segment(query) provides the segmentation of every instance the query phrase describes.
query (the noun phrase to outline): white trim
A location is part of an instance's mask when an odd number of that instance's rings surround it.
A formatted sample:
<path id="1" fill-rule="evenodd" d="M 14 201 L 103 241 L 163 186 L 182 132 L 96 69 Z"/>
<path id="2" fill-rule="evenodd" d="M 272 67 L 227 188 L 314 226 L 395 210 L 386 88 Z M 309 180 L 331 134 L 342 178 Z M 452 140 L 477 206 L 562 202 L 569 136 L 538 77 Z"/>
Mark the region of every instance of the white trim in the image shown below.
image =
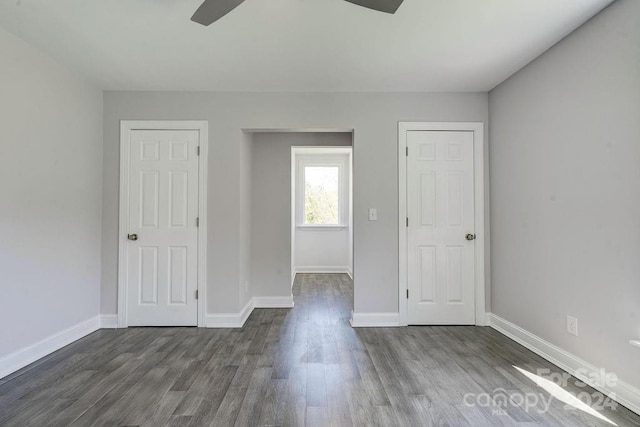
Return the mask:
<path id="1" fill-rule="evenodd" d="M 207 266 L 208 262 L 207 254 L 208 222 L 208 150 L 209 146 L 208 127 L 208 121 L 194 122 L 200 132 L 200 139 L 199 144 L 200 148 L 199 163 L 199 207 L 198 244 L 198 327 L 206 327 L 207 300 L 207 274 L 208 270 Z"/>
<path id="2" fill-rule="evenodd" d="M 200 148 L 199 165 L 199 199 L 198 256 L 198 313 L 197 326 L 202 327 L 206 326 L 207 274 L 207 184 L 208 168 L 208 121 L 186 121 L 182 120 L 164 121 L 139 121 L 121 120 L 120 149 L 120 175 L 119 210 L 119 226 L 118 297 L 118 327 L 123 328 L 128 326 L 127 315 L 127 280 L 126 276 L 127 268 L 127 246 L 126 235 L 128 231 L 129 193 L 129 137 L 132 130 L 147 129 L 163 130 L 168 129 L 183 129 L 199 131 L 199 144 Z"/>
<path id="3" fill-rule="evenodd" d="M 349 209 L 349 175 L 352 147 L 336 147 L 332 146 L 320 147 L 304 147 L 292 146 L 291 151 L 294 161 L 295 174 L 292 181 L 292 204 L 295 208 L 295 226 L 300 231 L 305 229 L 314 230 L 338 231 L 348 228 L 350 214 Z M 305 224 L 304 219 L 305 187 L 305 167 L 338 167 L 338 224 Z"/>
<path id="4" fill-rule="evenodd" d="M 347 269 L 346 274 L 348 274 L 351 279 L 352 281 L 353 279 L 353 271 L 351 267 L 349 266 L 347 266 Z"/>
<path id="5" fill-rule="evenodd" d="M 100 316 L 100 328 L 103 329 L 111 329 L 118 328 L 118 318 L 117 314 L 112 314 L 108 315 L 104 314 Z"/>
<path id="6" fill-rule="evenodd" d="M 485 290 L 484 217 L 485 213 L 484 196 L 484 124 L 480 122 L 398 122 L 398 151 L 399 215 L 398 219 L 399 247 L 399 273 L 398 280 L 399 322 L 402 327 L 408 325 L 408 300 L 406 296 L 406 290 L 408 286 L 407 267 L 408 254 L 407 249 L 407 233 L 406 220 L 407 188 L 406 181 L 407 171 L 406 162 L 407 132 L 411 130 L 472 131 L 474 136 L 475 228 L 475 233 L 478 237 L 476 241 L 475 252 L 475 292 L 476 306 L 475 311 L 476 325 L 481 326 L 486 324 L 485 305 Z"/>
<path id="7" fill-rule="evenodd" d="M 569 373 L 590 386 L 613 399 L 634 412 L 640 414 L 640 389 L 619 379 L 614 386 L 595 384 L 590 378 L 599 378 L 602 371 L 593 365 L 549 342 L 518 326 L 494 314 L 488 313 L 487 317 L 489 321 L 488 325 L 497 331 L 508 337 Z"/>
<path id="8" fill-rule="evenodd" d="M 206 319 L 206 328 L 242 328 L 248 318 L 255 308 L 294 308 L 293 295 L 281 297 L 255 297 L 249 300 L 239 313 L 223 313 L 207 314 Z"/>
<path id="9" fill-rule="evenodd" d="M 208 314 L 206 317 L 206 328 L 242 328 L 255 307 L 251 298 L 239 313 L 228 313 Z"/>
<path id="10" fill-rule="evenodd" d="M 16 351 L 4 357 L 0 358 L 0 378 L 3 378 L 44 357 L 100 329 L 100 316 L 95 316 L 62 331 L 49 336 L 38 342 L 29 346 Z"/>
<path id="11" fill-rule="evenodd" d="M 289 296 L 273 297 L 254 297 L 253 302 L 254 308 L 294 308 L 294 302 L 293 295 Z"/>
<path id="12" fill-rule="evenodd" d="M 296 275 L 298 273 L 321 274 L 349 274 L 351 277 L 351 269 L 347 266 L 299 266 L 295 268 Z"/>
<path id="13" fill-rule="evenodd" d="M 291 199 L 290 227 L 291 227 L 290 233 L 291 245 L 291 270 L 292 274 L 291 283 L 291 288 L 293 289 L 295 278 L 297 273 L 296 268 L 297 261 L 296 260 L 296 235 L 297 231 L 296 222 L 297 224 L 296 215 L 297 208 L 296 203 L 296 181 L 297 177 L 296 164 L 297 161 L 295 153 L 292 148 L 290 157 L 291 157 Z"/>
<path id="14" fill-rule="evenodd" d="M 242 131 L 246 133 L 353 133 L 355 129 L 351 128 L 243 128 Z"/>
<path id="15" fill-rule="evenodd" d="M 629 342 L 632 346 L 640 348 L 640 340 L 630 340 Z"/>
<path id="16" fill-rule="evenodd" d="M 328 145 L 324 146 L 291 146 L 292 150 L 292 153 L 303 156 L 308 155 L 335 156 L 339 156 L 348 155 L 352 154 L 352 146 L 337 146 Z"/>
<path id="17" fill-rule="evenodd" d="M 342 231 L 348 229 L 348 225 L 319 225 L 299 224 L 301 225 L 296 225 L 296 229 L 300 231 Z"/>
<path id="18" fill-rule="evenodd" d="M 366 327 L 396 327 L 400 326 L 400 320 L 399 313 L 356 313 L 352 311 L 352 316 L 350 320 L 350 323 L 353 328 Z"/>

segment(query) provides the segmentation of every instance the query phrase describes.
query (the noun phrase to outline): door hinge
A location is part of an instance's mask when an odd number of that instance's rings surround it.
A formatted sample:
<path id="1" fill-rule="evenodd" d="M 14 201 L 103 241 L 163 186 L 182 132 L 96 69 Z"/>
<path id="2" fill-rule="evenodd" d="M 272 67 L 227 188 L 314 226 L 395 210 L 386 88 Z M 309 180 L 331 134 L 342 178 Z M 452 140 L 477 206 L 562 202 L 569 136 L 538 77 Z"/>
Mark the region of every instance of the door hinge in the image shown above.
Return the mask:
<path id="1" fill-rule="evenodd" d="M 199 227 L 199 217 L 197 217 L 196 220 L 196 227 Z"/>
<path id="2" fill-rule="evenodd" d="M 406 150 L 406 155 L 408 158 L 409 154 L 409 149 L 407 145 Z"/>
<path id="3" fill-rule="evenodd" d="M 406 298 L 409 299 L 409 291 L 407 288 L 406 293 Z"/>
<path id="4" fill-rule="evenodd" d="M 406 227 L 409 227 L 409 219 L 407 216 L 406 221 Z"/>
<path id="5" fill-rule="evenodd" d="M 195 299 L 198 300 L 199 296 L 199 292 L 197 289 L 195 292 Z"/>
<path id="6" fill-rule="evenodd" d="M 197 151 L 196 149 L 197 153 L 197 156 L 200 156 L 200 146 L 197 146 Z"/>

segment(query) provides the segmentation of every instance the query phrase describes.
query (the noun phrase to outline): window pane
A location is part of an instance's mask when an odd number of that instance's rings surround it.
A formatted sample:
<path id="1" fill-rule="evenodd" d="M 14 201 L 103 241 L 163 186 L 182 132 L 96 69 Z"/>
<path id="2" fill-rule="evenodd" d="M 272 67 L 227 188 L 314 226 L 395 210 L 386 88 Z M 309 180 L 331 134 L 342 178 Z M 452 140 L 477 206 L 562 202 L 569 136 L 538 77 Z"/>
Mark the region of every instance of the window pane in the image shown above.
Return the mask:
<path id="1" fill-rule="evenodd" d="M 305 193 L 304 216 L 304 223 L 311 225 L 339 225 L 338 219 L 339 179 L 339 170 L 338 166 L 305 166 L 304 171 Z"/>

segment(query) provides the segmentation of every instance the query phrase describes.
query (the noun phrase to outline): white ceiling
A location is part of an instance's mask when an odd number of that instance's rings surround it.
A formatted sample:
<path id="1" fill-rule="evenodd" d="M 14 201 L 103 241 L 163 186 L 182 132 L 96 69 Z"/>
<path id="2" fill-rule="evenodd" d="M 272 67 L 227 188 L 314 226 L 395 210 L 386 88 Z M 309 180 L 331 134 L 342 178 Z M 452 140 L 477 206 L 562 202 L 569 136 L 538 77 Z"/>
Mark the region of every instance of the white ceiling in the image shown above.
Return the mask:
<path id="1" fill-rule="evenodd" d="M 0 0 L 0 25 L 93 81 L 101 88 L 111 90 L 263 91 L 487 91 L 494 87 L 605 7 L 613 0 L 406 0 L 395 15 L 380 13 L 340 0 L 248 0 L 222 19 L 208 27 L 191 22 L 190 17 L 200 4 L 198 0 Z"/>

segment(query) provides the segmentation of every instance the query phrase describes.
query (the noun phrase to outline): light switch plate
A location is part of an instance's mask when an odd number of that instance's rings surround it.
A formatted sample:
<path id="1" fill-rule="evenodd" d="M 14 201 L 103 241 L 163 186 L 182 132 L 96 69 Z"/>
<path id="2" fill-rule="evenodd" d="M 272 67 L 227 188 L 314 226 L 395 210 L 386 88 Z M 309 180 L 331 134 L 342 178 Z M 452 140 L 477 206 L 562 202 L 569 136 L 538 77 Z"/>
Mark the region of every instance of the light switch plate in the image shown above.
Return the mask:
<path id="1" fill-rule="evenodd" d="M 369 208 L 369 221 L 377 221 L 377 209 L 375 208 Z"/>

